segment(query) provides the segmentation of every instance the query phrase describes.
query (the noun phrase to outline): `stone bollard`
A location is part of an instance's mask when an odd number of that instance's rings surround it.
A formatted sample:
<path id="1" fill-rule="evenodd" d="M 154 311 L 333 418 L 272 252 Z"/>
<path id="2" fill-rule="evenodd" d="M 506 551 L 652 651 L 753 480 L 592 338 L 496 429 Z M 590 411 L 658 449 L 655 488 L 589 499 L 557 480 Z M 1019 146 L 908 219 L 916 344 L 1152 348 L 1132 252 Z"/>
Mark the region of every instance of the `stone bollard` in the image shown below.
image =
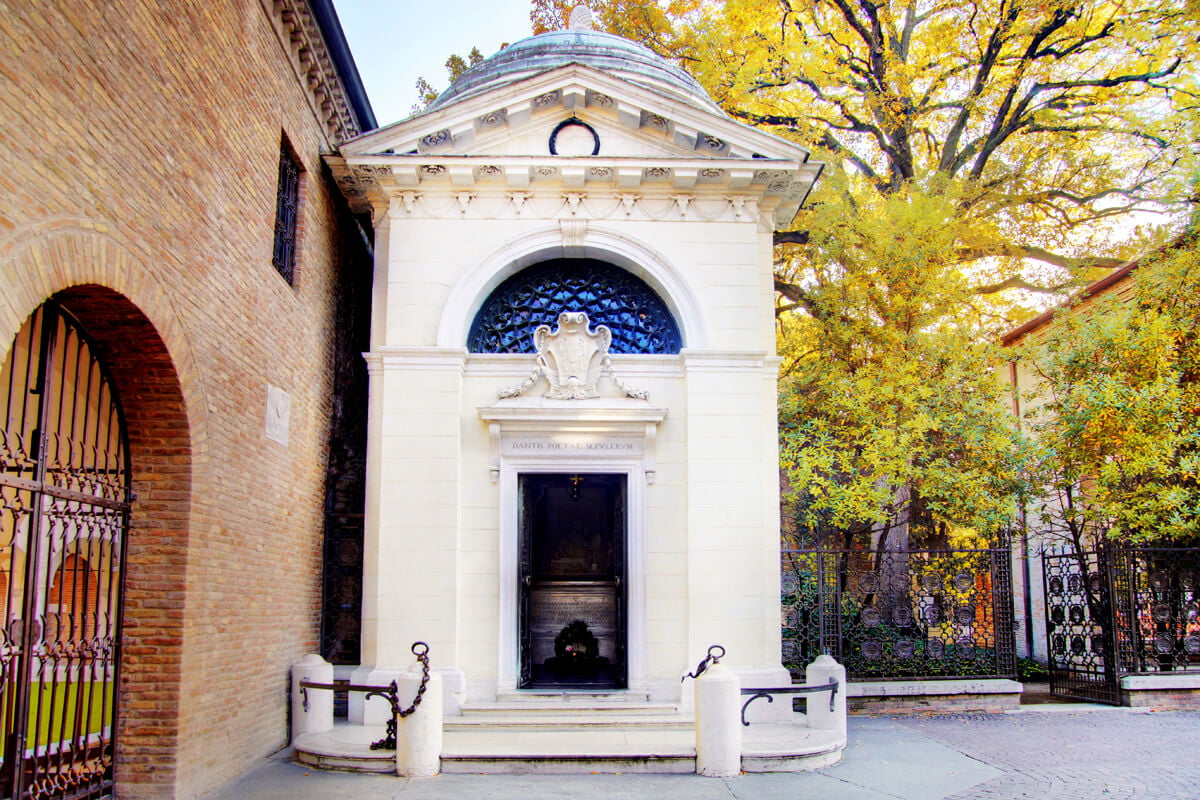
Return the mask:
<path id="1" fill-rule="evenodd" d="M 396 772 L 400 777 L 429 777 L 439 774 L 443 740 L 443 680 L 441 674 L 431 670 L 426 690 L 419 705 L 407 718 L 397 715 Z M 422 677 L 421 664 L 414 664 L 409 671 L 396 679 L 400 704 L 406 708 L 416 696 Z"/>
<path id="2" fill-rule="evenodd" d="M 847 688 L 845 667 L 828 654 L 822 654 L 806 667 L 806 684 L 827 684 L 831 678 L 835 678 L 839 685 L 833 704 L 833 711 L 830 710 L 829 695 L 825 693 L 808 695 L 806 706 L 807 725 L 810 729 L 833 731 L 845 739 L 847 728 Z"/>
<path id="3" fill-rule="evenodd" d="M 293 742 L 301 736 L 310 733 L 323 733 L 332 730 L 334 714 L 334 699 L 332 691 L 323 689 L 309 689 L 302 691 L 301 680 L 325 684 L 332 684 L 334 677 L 334 667 L 317 654 L 309 654 L 292 665 L 292 736 Z"/>
<path id="4" fill-rule="evenodd" d="M 741 771 L 742 738 L 740 682 L 736 675 L 720 662 L 713 662 L 694 682 L 696 757 L 696 770 L 698 774 L 711 777 L 730 777 L 739 775 Z"/>

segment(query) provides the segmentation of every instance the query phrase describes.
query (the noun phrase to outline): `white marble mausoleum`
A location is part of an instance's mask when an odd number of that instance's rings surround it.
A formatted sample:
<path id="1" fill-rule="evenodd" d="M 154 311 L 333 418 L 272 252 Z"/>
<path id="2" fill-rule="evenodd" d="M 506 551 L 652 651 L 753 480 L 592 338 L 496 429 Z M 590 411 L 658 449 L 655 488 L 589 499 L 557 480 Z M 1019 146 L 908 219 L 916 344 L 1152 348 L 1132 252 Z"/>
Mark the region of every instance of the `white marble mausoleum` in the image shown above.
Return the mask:
<path id="1" fill-rule="evenodd" d="M 423 113 L 351 140 L 328 162 L 351 203 L 373 214 L 375 234 L 365 548 L 362 661 L 353 682 L 380 685 L 412 663 L 411 643 L 424 640 L 446 684 L 446 714 L 523 692 L 635 692 L 652 702 L 685 703 L 680 678 L 716 642 L 745 687 L 791 683 L 780 657 L 778 465 L 772 233 L 793 218 L 821 170 L 801 147 L 728 118 L 690 76 L 640 45 L 590 28 L 585 19 L 573 29 L 534 36 L 509 46 L 465 73 Z M 387 712 L 351 698 L 351 721 L 379 722 Z"/>

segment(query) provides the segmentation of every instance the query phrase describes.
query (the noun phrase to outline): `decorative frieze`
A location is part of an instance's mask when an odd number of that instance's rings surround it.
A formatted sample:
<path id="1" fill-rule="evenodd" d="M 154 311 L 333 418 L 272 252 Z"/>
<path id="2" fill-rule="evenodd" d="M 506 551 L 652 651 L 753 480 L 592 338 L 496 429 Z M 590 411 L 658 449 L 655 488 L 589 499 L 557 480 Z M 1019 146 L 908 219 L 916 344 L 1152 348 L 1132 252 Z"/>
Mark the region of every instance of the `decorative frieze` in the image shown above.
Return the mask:
<path id="1" fill-rule="evenodd" d="M 809 185 L 804 165 L 797 174 L 795 162 L 778 162 L 767 165 L 737 166 L 729 159 L 677 159 L 658 165 L 618 158 L 561 158 L 553 165 L 527 157 L 493 156 L 485 160 L 456 156 L 419 156 L 407 154 L 379 164 L 380 156 L 371 156 L 371 163 L 347 164 L 343 158 L 327 156 L 336 183 L 355 211 L 382 214 L 392 202 L 388 197 L 420 189 L 423 202 L 418 204 L 411 197 L 402 200 L 405 215 L 433 218 L 445 215 L 496 218 L 525 215 L 549 219 L 561 215 L 606 218 L 618 215 L 632 219 L 740 219 L 760 213 L 757 206 L 750 212 L 747 202 L 760 203 L 781 220 L 802 202 Z M 467 211 L 455 206 L 454 190 L 468 190 L 479 199 L 470 203 Z M 505 188 L 516 190 L 523 199 L 515 202 Z M 500 190 L 494 198 L 488 190 Z"/>
<path id="2" fill-rule="evenodd" d="M 391 208 L 396 218 L 440 219 L 469 217 L 475 219 L 560 219 L 597 220 L 614 219 L 664 221 L 678 220 L 733 221 L 752 219 L 759 214 L 760 206 L 754 198 L 739 195 L 719 196 L 699 196 L 687 194 L 644 194 L 640 193 L 598 194 L 574 192 L 540 194 L 533 192 L 507 192 L 495 194 L 482 192 L 425 192 L 406 191 L 397 193 Z"/>

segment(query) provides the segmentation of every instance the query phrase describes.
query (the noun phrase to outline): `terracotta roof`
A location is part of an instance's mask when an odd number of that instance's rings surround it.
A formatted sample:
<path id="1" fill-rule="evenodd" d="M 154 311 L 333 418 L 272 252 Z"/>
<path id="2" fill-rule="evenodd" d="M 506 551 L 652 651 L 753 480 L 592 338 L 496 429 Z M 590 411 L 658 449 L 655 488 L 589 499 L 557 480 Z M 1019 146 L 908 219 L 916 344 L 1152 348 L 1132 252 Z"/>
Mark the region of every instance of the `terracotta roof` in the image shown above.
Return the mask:
<path id="1" fill-rule="evenodd" d="M 1002 346 L 1010 346 L 1028 334 L 1044 326 L 1053 321 L 1057 313 L 1080 302 L 1102 294 L 1115 285 L 1123 281 L 1136 270 L 1140 262 L 1135 260 L 1118 269 L 1101 279 L 1089 285 L 1067 302 L 1048 310 L 1006 333 L 1001 339 Z"/>

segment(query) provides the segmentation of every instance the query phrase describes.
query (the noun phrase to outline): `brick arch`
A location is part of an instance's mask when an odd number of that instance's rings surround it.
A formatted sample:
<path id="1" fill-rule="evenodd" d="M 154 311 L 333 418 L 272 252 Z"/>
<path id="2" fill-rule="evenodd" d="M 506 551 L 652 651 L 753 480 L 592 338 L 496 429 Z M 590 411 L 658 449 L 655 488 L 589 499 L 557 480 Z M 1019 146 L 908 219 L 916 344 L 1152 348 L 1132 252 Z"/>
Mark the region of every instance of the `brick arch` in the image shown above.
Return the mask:
<path id="1" fill-rule="evenodd" d="M 122 797 L 168 797 L 175 782 L 180 719 L 188 532 L 205 518 L 207 459 L 204 453 L 206 405 L 183 329 L 163 285 L 130 249 L 105 232 L 88 226 L 56 224 L 0 246 L 0 356 L 4 358 L 22 323 L 39 306 L 52 296 L 74 315 L 95 340 L 97 354 L 111 372 L 125 412 L 136 498 L 131 515 L 126 569 L 116 775 Z"/>

